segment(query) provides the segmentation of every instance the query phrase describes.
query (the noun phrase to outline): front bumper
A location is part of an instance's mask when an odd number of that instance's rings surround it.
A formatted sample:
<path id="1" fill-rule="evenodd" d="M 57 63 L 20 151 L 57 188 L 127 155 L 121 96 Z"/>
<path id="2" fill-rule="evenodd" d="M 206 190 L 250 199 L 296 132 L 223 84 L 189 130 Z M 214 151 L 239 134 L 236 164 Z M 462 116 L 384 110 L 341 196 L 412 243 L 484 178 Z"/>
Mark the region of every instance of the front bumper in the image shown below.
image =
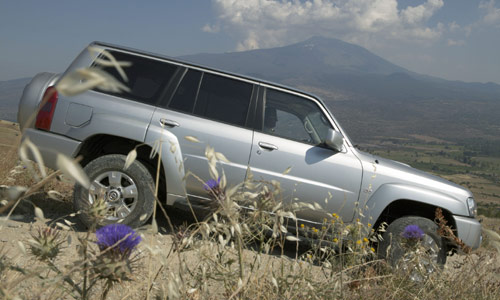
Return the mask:
<path id="1" fill-rule="evenodd" d="M 63 154 L 69 157 L 75 157 L 78 152 L 78 149 L 81 143 L 82 142 L 61 135 L 49 132 L 39 130 L 31 128 L 27 128 L 24 133 L 23 140 L 27 138 L 37 146 L 42 156 L 44 164 L 48 167 L 52 169 L 57 170 L 56 159 L 58 153 Z M 29 158 L 33 160 L 33 156 Z"/>
<path id="2" fill-rule="evenodd" d="M 482 230 L 481 224 L 474 218 L 459 216 L 454 215 L 453 217 L 455 221 L 458 236 L 465 244 L 473 249 L 477 249 L 480 245 L 482 240 L 482 236 L 481 234 Z"/>

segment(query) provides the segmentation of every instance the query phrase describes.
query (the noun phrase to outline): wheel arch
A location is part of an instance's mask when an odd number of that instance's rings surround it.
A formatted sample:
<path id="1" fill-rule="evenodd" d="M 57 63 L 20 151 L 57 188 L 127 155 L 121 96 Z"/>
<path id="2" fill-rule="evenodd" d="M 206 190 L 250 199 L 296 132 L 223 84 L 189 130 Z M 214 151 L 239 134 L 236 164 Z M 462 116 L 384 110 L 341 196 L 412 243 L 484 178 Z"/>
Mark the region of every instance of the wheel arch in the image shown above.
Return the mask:
<path id="1" fill-rule="evenodd" d="M 390 203 L 382 212 L 374 224 L 374 228 L 378 228 L 383 222 L 390 224 L 397 219 L 408 216 L 417 216 L 422 217 L 435 221 L 435 213 L 437 208 L 441 208 L 444 217 L 448 224 L 452 229 L 456 229 L 455 221 L 451 213 L 447 210 L 441 207 L 420 202 L 411 200 L 403 199 L 399 199 Z"/>
<path id="2" fill-rule="evenodd" d="M 91 161 L 101 156 L 111 154 L 121 154 L 126 155 L 135 148 L 137 152 L 137 160 L 144 164 L 154 179 L 156 179 L 158 161 L 156 156 L 152 158 L 150 157 L 152 149 L 150 145 L 137 141 L 123 137 L 105 134 L 98 134 L 90 137 L 83 141 L 79 148 L 77 155 L 82 158 L 80 162 L 81 166 L 84 167 Z M 167 187 L 165 177 L 165 169 L 163 166 L 160 170 L 159 198 L 162 199 L 166 196 Z M 162 158 L 161 164 L 164 166 Z"/>
<path id="3" fill-rule="evenodd" d="M 453 214 L 466 214 L 466 208 L 463 203 L 453 198 L 448 195 L 419 187 L 411 186 L 400 184 L 385 184 L 378 189 L 366 203 L 365 207 L 367 210 L 363 219 L 365 223 L 373 223 L 375 230 L 384 222 L 389 225 L 394 221 L 400 218 L 410 216 L 417 216 L 426 218 L 432 221 L 435 221 L 435 212 L 437 208 L 441 208 L 448 225 L 455 231 L 457 228 Z"/>

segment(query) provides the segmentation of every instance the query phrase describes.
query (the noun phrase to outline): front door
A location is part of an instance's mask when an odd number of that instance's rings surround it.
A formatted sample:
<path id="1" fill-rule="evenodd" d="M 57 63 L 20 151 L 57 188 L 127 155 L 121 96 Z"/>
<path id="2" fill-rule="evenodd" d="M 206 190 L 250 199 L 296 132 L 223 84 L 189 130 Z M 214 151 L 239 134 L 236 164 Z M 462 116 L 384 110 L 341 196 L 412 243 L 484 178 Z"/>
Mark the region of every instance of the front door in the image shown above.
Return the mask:
<path id="1" fill-rule="evenodd" d="M 331 123 L 316 101 L 275 89 L 267 88 L 264 94 L 263 119 L 261 130 L 255 132 L 250 160 L 250 167 L 256 180 L 278 180 L 281 184 L 283 199 L 287 204 L 292 201 L 309 202 L 322 210 L 305 209 L 297 213 L 297 217 L 301 219 L 322 222 L 326 216 L 335 213 L 341 216 L 345 222 L 352 220 L 359 193 L 362 174 L 361 163 L 345 145 L 343 151 L 337 152 L 323 145 L 328 129 L 332 128 Z M 283 174 L 290 166 L 291 170 L 287 174 Z"/>

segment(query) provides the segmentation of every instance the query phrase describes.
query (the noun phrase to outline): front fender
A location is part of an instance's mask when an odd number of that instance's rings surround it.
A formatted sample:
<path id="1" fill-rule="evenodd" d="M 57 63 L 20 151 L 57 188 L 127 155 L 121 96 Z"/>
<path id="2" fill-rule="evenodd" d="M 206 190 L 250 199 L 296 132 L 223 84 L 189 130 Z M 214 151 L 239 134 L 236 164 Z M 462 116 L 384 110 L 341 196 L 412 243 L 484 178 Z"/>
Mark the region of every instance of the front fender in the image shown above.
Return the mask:
<path id="1" fill-rule="evenodd" d="M 377 220 L 380 216 L 386 207 L 395 201 L 404 199 L 422 203 L 443 208 L 456 215 L 468 216 L 468 210 L 465 203 L 444 193 L 406 184 L 396 183 L 382 184 L 368 200 L 365 206 L 366 212 L 363 213 L 365 222 L 368 223 L 368 220 Z"/>

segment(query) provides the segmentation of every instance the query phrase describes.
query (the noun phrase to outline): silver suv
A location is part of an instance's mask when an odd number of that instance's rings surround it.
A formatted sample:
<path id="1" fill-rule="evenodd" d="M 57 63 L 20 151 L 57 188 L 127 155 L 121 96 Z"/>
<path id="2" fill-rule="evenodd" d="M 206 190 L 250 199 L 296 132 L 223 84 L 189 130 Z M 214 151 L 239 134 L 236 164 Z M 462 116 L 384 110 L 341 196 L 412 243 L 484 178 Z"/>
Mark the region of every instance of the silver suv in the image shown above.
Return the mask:
<path id="1" fill-rule="evenodd" d="M 40 148 L 47 166 L 56 168 L 56 152 L 72 157 L 82 156 L 81 164 L 92 183 L 88 190 L 77 184 L 75 188 L 74 204 L 77 210 L 84 208 L 100 194 L 104 195 L 109 211 L 109 222 L 120 221 L 135 226 L 141 225 L 151 215 L 155 201 L 150 185 L 155 182 L 156 160 L 150 157 L 152 146 L 157 150 L 158 141 L 163 141 L 159 188 L 167 204 L 182 207 L 188 198 L 196 209 L 203 209 L 209 199 L 202 183 L 193 177 L 183 178 L 188 170 L 204 180 L 211 179 L 204 150 L 208 144 L 226 156 L 229 162 L 222 164 L 230 187 L 245 180 L 247 168 L 252 170 L 255 179 L 280 181 L 285 200 L 299 199 L 304 202 L 317 203 L 326 211 L 340 215 L 345 222 L 352 222 L 359 218 L 361 223 L 388 224 L 386 235 L 399 236 L 407 224 L 418 225 L 424 232 L 438 263 L 445 263 L 446 252 L 455 246 L 436 233 L 437 226 L 433 223 L 435 208 L 441 208 L 448 223 L 467 246 L 477 248 L 481 241 L 481 226 L 475 218 L 476 204 L 469 190 L 438 177 L 416 170 L 405 164 L 370 155 L 356 149 L 333 116 L 319 98 L 304 92 L 256 79 L 212 69 L 158 55 L 94 41 L 93 49 L 107 50 L 116 60 L 132 63 L 126 70 L 127 80 L 113 67 L 100 67 L 127 87 L 123 93 L 95 89 L 70 97 L 59 95 L 50 88 L 64 76 L 82 68 L 96 67 L 96 62 L 103 54 L 90 55 L 85 49 L 62 75 L 43 73 L 37 75 L 25 89 L 20 103 L 18 119 L 27 137 Z M 297 213 L 300 223 L 319 226 L 323 222 L 324 212 L 304 210 Z M 28 124 L 29 115 L 36 111 L 43 96 L 47 91 L 53 94 L 39 111 L 34 126 Z M 126 156 L 135 147 L 138 152 L 137 158 L 127 170 L 123 168 Z M 185 136 L 196 137 L 201 143 L 194 143 Z M 382 242 L 379 248 L 387 249 L 390 242 Z M 367 208 L 362 215 L 358 207 Z M 83 222 L 90 222 L 83 213 Z M 283 172 L 291 166 L 290 173 Z"/>

